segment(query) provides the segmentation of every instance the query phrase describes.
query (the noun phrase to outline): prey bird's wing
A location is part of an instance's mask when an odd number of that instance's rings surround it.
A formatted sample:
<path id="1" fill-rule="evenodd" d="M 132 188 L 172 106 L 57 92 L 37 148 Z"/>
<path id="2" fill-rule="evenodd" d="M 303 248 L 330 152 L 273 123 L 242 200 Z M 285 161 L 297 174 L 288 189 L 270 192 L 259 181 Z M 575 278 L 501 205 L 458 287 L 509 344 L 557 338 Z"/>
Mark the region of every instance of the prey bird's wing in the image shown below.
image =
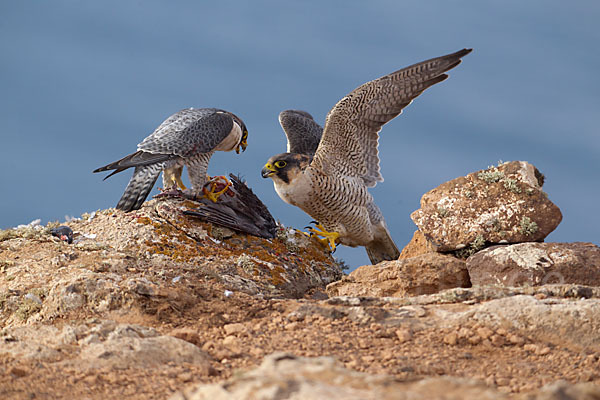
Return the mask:
<path id="1" fill-rule="evenodd" d="M 305 154 L 313 156 L 319 144 L 322 135 L 323 129 L 313 118 L 308 112 L 297 110 L 284 110 L 279 115 L 279 121 L 287 137 L 287 153 L 294 153 Z"/>
<path id="2" fill-rule="evenodd" d="M 232 190 L 234 194 L 232 198 L 228 195 L 224 195 L 215 203 L 206 199 L 200 199 L 203 204 L 200 208 L 183 211 L 185 215 L 189 215 L 197 217 L 211 223 L 220 225 L 238 231 L 269 239 L 274 237 L 277 229 L 277 225 L 268 209 L 239 176 L 229 175 L 233 185 Z"/>
<path id="3" fill-rule="evenodd" d="M 380 171 L 378 151 L 378 134 L 383 125 L 399 115 L 402 111 L 408 105 L 427 88 L 446 79 L 449 76 L 444 73 L 460 64 L 461 58 L 470 53 L 473 49 L 464 49 L 455 53 L 427 60 L 402 69 L 362 85 L 340 100 L 327 115 L 324 132 L 311 165 L 329 175 L 356 177 L 362 178 L 367 187 L 375 186 L 378 181 L 383 181 Z"/>

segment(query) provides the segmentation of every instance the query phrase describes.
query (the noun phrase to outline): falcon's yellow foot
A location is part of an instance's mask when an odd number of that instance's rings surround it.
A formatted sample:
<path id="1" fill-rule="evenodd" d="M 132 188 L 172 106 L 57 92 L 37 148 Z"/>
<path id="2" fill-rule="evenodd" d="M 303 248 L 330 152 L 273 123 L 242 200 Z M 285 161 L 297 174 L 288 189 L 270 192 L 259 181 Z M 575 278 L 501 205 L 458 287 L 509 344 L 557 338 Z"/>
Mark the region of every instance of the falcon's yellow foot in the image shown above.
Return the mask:
<path id="1" fill-rule="evenodd" d="M 332 232 L 326 231 L 324 227 L 320 224 L 316 224 L 314 228 L 308 228 L 308 231 L 312 234 L 316 235 L 318 240 L 325 245 L 329 247 L 332 252 L 335 252 L 336 248 L 336 242 L 339 237 L 339 232 Z M 323 238 L 319 238 L 318 236 L 323 236 Z"/>
<path id="2" fill-rule="evenodd" d="M 233 192 L 229 189 L 232 185 L 231 181 L 230 181 L 224 176 L 214 176 L 206 183 L 202 189 L 204 196 L 213 202 L 216 203 L 219 197 L 227 192 L 231 196 L 233 196 Z M 206 189 L 208 185 L 211 189 Z"/>
<path id="3" fill-rule="evenodd" d="M 180 176 L 176 176 L 178 177 L 175 177 L 175 182 L 177 186 L 178 187 L 183 191 L 187 189 L 185 185 L 183 183 Z"/>

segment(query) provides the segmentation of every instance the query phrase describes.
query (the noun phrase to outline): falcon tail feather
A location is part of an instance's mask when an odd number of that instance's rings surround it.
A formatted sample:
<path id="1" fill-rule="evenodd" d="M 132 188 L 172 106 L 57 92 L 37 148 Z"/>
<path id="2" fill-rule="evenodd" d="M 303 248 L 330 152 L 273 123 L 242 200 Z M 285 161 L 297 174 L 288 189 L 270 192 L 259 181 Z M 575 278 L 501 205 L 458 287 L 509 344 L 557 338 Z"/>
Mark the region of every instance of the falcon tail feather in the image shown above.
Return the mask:
<path id="1" fill-rule="evenodd" d="M 105 180 L 115 174 L 123 171 L 131 167 L 145 166 L 166 161 L 175 157 L 169 154 L 155 154 L 140 150 L 136 152 L 126 156 L 121 159 L 99 168 L 93 171 L 94 173 L 112 170 L 115 170 L 110 174 L 103 179 Z"/>
<path id="2" fill-rule="evenodd" d="M 136 167 L 134 173 L 127 186 L 121 198 L 116 206 L 116 208 L 126 212 L 139 209 L 148 196 L 161 172 L 163 167 L 163 163 L 140 166 Z"/>
<path id="3" fill-rule="evenodd" d="M 400 252 L 394 242 L 386 228 L 385 234 L 381 236 L 377 239 L 371 242 L 365 246 L 366 251 L 371 263 L 374 265 L 382 261 L 387 261 L 396 260 L 400 256 Z"/>

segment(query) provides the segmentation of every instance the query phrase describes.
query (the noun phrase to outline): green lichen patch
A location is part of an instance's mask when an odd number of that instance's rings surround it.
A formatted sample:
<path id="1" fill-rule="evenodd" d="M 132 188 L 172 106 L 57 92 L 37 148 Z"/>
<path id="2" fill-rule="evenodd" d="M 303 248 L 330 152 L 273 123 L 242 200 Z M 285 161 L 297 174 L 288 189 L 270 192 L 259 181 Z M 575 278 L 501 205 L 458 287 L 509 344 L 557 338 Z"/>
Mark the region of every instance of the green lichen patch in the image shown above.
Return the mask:
<path id="1" fill-rule="evenodd" d="M 32 299 L 28 298 L 24 298 L 21 302 L 18 307 L 15 311 L 15 316 L 23 321 L 27 321 L 30 316 L 37 313 L 41 311 L 42 305 L 36 301 Z"/>
<path id="2" fill-rule="evenodd" d="M 538 228 L 537 222 L 532 221 L 529 217 L 523 216 L 520 222 L 520 233 L 521 233 L 528 236 L 533 234 L 537 232 Z"/>
<path id="3" fill-rule="evenodd" d="M 487 183 L 493 183 L 498 182 L 502 179 L 503 179 L 505 175 L 502 171 L 499 171 L 497 167 L 490 167 L 488 169 L 478 173 L 478 178 L 486 182 Z"/>
<path id="4" fill-rule="evenodd" d="M 514 193 L 519 194 L 522 192 L 522 189 L 520 188 L 516 179 L 508 178 L 507 178 L 503 180 L 503 184 L 506 189 L 509 190 Z"/>
<path id="5" fill-rule="evenodd" d="M 478 234 L 474 240 L 466 247 L 458 250 L 454 252 L 455 256 L 462 259 L 465 259 L 479 251 L 485 247 L 485 239 L 482 234 Z"/>
<path id="6" fill-rule="evenodd" d="M 38 220 L 27 225 L 23 225 L 15 228 L 9 228 L 4 230 L 0 230 L 0 242 L 17 238 L 31 239 L 44 240 L 51 240 L 51 229 L 60 226 L 60 222 L 56 221 L 50 222 L 45 226 L 40 225 Z"/>
<path id="7" fill-rule="evenodd" d="M 450 211 L 447 209 L 443 207 L 438 207 L 437 209 L 437 213 L 440 218 L 444 218 L 450 214 Z"/>
<path id="8" fill-rule="evenodd" d="M 237 265 L 241 267 L 246 273 L 250 273 L 250 274 L 254 273 L 254 271 L 257 265 L 256 264 L 251 257 L 246 254 L 243 254 L 238 257 L 237 261 Z"/>

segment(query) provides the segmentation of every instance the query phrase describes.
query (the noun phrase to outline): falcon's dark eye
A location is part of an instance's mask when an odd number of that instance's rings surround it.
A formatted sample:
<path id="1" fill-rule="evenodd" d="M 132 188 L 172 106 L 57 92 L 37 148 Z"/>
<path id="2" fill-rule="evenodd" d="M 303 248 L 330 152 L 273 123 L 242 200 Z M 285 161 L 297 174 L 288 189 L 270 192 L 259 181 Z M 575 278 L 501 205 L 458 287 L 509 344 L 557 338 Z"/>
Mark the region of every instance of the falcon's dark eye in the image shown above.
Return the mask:
<path id="1" fill-rule="evenodd" d="M 283 168 L 288 164 L 284 161 L 280 161 L 282 160 L 278 161 L 277 161 L 274 163 L 275 167 L 279 168 Z"/>

